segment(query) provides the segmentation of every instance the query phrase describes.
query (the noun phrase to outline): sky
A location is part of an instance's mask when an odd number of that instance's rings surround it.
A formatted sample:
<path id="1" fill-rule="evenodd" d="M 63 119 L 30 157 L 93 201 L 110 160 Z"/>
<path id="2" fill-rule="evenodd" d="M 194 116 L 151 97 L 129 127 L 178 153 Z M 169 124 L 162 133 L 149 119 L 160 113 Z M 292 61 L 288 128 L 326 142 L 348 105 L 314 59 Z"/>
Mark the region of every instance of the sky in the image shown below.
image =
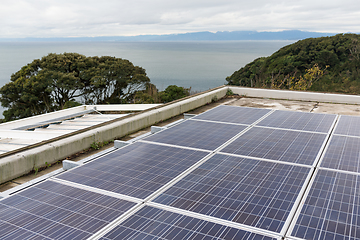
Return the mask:
<path id="1" fill-rule="evenodd" d="M 129 36 L 153 34 L 159 35 L 164 34 L 209 31 L 213 32 L 222 31 L 268 31 L 297 30 L 332 33 L 343 33 L 347 32 L 360 33 L 360 4 L 358 0 L 231 0 L 84 0 L 0 0 L 0 38 L 49 37 L 84 37 L 107 36 Z"/>

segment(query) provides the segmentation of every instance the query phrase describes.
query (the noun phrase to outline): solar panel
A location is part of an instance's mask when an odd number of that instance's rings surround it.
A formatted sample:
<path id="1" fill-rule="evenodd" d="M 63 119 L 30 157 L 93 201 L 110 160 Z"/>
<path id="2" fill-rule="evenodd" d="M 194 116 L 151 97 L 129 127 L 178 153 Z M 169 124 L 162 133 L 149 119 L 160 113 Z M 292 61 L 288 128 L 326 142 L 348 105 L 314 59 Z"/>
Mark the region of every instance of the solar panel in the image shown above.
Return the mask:
<path id="1" fill-rule="evenodd" d="M 296 223 L 290 236 L 306 239 L 316 239 L 320 240 L 337 239 L 349 239 L 351 240 L 360 239 L 360 231 L 359 227 L 360 223 L 360 195 L 359 191 L 360 187 L 359 175 L 342 173 L 334 171 L 323 170 L 319 170 L 317 174 L 314 182 L 311 187 L 305 202 L 301 209 L 301 212 L 297 219 L 295 219 Z"/>
<path id="2" fill-rule="evenodd" d="M 168 239 L 172 240 L 183 239 L 193 239 L 216 240 L 220 239 L 255 240 L 275 240 L 275 238 L 270 237 L 222 225 L 172 212 L 148 206 L 146 206 L 126 220 L 104 236 L 102 240 L 123 239 Z"/>
<path id="3" fill-rule="evenodd" d="M 354 172 L 360 172 L 360 138 L 352 137 L 340 136 L 334 135 L 331 139 L 321 163 L 321 167 L 336 169 Z"/>
<path id="4" fill-rule="evenodd" d="M 220 106 L 205 112 L 193 118 L 194 119 L 214 121 L 233 123 L 250 125 L 271 111 L 271 110 L 267 109 L 253 108 L 241 107 L 221 105 Z"/>
<path id="5" fill-rule="evenodd" d="M 0 233 L 1 239 L 86 239 L 103 227 L 121 215 L 135 205 L 134 203 L 104 195 L 76 188 L 50 181 L 46 181 L 12 196 L 0 201 Z"/>
<path id="6" fill-rule="evenodd" d="M 162 194 L 153 200 L 154 202 L 214 217 L 263 229 L 279 233 L 282 229 L 287 218 L 310 171 L 310 168 L 243 158 L 224 155 L 220 154 L 216 154 L 184 178 L 171 187 Z"/>
<path id="7" fill-rule="evenodd" d="M 324 133 L 328 133 L 330 129 L 334 122 L 336 115 L 331 114 L 327 114 L 309 113 L 303 112 L 283 111 L 277 110 L 268 116 L 256 125 L 260 126 L 264 126 L 269 127 L 290 129 L 308 131 L 320 132 Z"/>
<path id="8" fill-rule="evenodd" d="M 249 156 L 282 161 L 302 164 L 313 165 L 320 150 L 327 136 L 324 134 L 304 132 L 275 129 L 265 128 L 253 127 L 238 138 L 222 150 L 221 152 L 236 154 L 245 156 Z"/>
<path id="9" fill-rule="evenodd" d="M 184 171 L 207 155 L 209 152 L 191 150 L 173 147 L 164 146 L 139 142 L 109 154 L 97 160 L 88 163 L 80 167 L 67 172 L 56 177 L 57 178 L 93 187 L 142 199 L 147 197 Z"/>
<path id="10" fill-rule="evenodd" d="M 209 150 L 214 150 L 242 131 L 246 128 L 246 126 L 208 122 L 188 120 L 187 121 L 153 135 L 144 140 L 150 141 L 169 144 L 202 149 Z"/>
<path id="11" fill-rule="evenodd" d="M 341 116 L 338 121 L 338 123 L 335 129 L 335 134 L 347 135 L 352 136 L 360 136 L 360 117 L 358 116 Z"/>

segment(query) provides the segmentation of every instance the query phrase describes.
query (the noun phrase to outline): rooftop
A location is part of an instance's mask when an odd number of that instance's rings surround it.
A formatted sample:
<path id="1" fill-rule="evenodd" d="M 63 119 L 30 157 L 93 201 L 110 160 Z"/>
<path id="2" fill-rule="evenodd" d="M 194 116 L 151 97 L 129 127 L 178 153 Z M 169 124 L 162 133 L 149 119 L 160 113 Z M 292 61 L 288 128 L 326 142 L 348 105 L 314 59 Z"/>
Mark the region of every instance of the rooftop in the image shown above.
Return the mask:
<path id="1" fill-rule="evenodd" d="M 19 186 L 6 190 L 0 203 L 0 224 L 4 230 L 3 236 L 12 238 L 19 236 L 47 237 L 56 239 L 76 237 L 94 239 L 154 238 L 175 239 L 187 239 L 191 237 L 202 239 L 308 239 L 332 239 L 348 237 L 358 238 L 356 218 L 358 203 L 353 201 L 357 196 L 359 169 L 358 145 L 360 118 L 344 115 L 359 115 L 359 105 L 338 103 L 325 103 L 318 101 L 302 101 L 252 97 L 249 93 L 246 97 L 228 98 L 188 111 L 185 120 L 178 116 L 158 124 L 158 127 L 142 129 L 124 136 L 121 141 L 115 141 L 115 146 L 75 162 L 66 161 L 67 170 L 59 169 Z M 344 96 L 346 98 L 356 102 L 357 96 Z M 20 219 L 31 219 L 35 224 L 25 222 Z M 342 98 L 336 95 L 334 102 Z"/>

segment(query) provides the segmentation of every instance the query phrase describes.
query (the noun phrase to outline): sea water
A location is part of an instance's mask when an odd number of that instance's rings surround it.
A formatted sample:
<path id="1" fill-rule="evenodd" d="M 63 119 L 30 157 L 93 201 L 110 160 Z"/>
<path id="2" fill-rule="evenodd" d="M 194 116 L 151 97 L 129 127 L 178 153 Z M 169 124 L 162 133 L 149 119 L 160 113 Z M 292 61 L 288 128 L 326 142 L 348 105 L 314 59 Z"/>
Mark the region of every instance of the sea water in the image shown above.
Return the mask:
<path id="1" fill-rule="evenodd" d="M 268 56 L 284 46 L 293 43 L 293 41 L 222 41 L 218 42 L 208 41 L 198 41 L 194 42 L 0 42 L 0 87 L 10 81 L 10 76 L 35 59 L 39 59 L 51 53 L 70 53 L 74 52 L 88 56 L 112 56 L 129 60 L 136 66 L 140 66 L 145 69 L 151 81 L 161 91 L 170 85 L 175 85 L 189 88 L 193 91 L 204 91 L 222 85 L 226 83 L 225 79 L 237 70 L 259 57 L 263 57 Z M 0 107 L 0 114 L 4 110 Z"/>

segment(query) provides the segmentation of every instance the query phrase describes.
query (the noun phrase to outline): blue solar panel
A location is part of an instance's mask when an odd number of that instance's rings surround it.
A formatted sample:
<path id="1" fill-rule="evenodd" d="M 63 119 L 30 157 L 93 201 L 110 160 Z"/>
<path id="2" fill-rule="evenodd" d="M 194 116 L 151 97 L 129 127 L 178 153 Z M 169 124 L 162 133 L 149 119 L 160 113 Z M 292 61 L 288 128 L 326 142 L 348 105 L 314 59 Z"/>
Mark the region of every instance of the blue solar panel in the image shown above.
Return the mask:
<path id="1" fill-rule="evenodd" d="M 311 168 L 255 160 L 218 154 L 208 160 L 188 175 L 155 199 L 154 202 L 215 217 L 275 232 L 280 232 L 308 175 Z"/>
<path id="2" fill-rule="evenodd" d="M 86 239 L 118 217 L 135 205 L 134 203 L 100 194 L 68 186 L 51 181 L 47 181 L 25 190 L 15 195 L 0 201 L 0 239 Z"/>
<path id="3" fill-rule="evenodd" d="M 242 107 L 232 106 L 220 105 L 220 106 L 205 112 L 193 118 L 194 119 L 214 121 L 233 123 L 250 125 L 271 111 L 271 110 L 267 109 L 253 108 Z"/>
<path id="4" fill-rule="evenodd" d="M 223 144 L 242 131 L 247 127 L 245 126 L 207 122 L 189 120 L 147 138 L 145 139 L 149 141 L 157 142 L 201 149 L 210 150 L 214 150 Z"/>
<path id="5" fill-rule="evenodd" d="M 136 143 L 109 154 L 89 163 L 60 175 L 57 178 L 93 187 L 142 199 L 144 199 L 184 171 L 207 155 L 207 152 L 191 150 L 145 143 Z"/>
<path id="6" fill-rule="evenodd" d="M 347 135 L 354 136 L 360 136 L 360 117 L 358 116 L 341 116 L 335 129 L 335 134 Z"/>
<path id="7" fill-rule="evenodd" d="M 334 135 L 332 137 L 321 163 L 321 167 L 336 169 L 354 172 L 360 172 L 360 138 L 352 137 L 340 136 Z"/>
<path id="8" fill-rule="evenodd" d="M 305 239 L 315 239 L 319 240 L 338 239 L 347 239 L 351 240 L 360 239 L 360 191 L 360 182 L 359 175 L 349 174 L 325 170 L 319 170 L 316 176 L 315 180 L 310 189 L 310 191 L 302 208 L 299 217 L 295 219 L 296 223 L 291 235 L 297 237 Z"/>
<path id="9" fill-rule="evenodd" d="M 148 240 L 153 239 L 159 239 L 180 240 L 189 239 L 218 240 L 222 239 L 251 240 L 275 240 L 275 238 L 265 236 L 234 228 L 187 216 L 155 208 L 148 206 L 146 206 L 108 233 L 101 239 L 105 240 L 120 239 L 144 239 Z"/>
<path id="10" fill-rule="evenodd" d="M 264 126 L 269 127 L 290 129 L 308 131 L 320 132 L 324 133 L 328 133 L 330 129 L 334 122 L 336 115 L 328 114 L 322 114 L 302 112 L 284 111 L 279 111 L 279 110 L 272 113 L 259 123 L 256 125 L 260 126 Z"/>
<path id="11" fill-rule="evenodd" d="M 327 136 L 326 134 L 304 132 L 284 130 L 256 127 L 252 128 L 222 150 L 220 151 L 222 152 L 262 158 L 309 165 L 313 165 L 314 162 Z"/>

